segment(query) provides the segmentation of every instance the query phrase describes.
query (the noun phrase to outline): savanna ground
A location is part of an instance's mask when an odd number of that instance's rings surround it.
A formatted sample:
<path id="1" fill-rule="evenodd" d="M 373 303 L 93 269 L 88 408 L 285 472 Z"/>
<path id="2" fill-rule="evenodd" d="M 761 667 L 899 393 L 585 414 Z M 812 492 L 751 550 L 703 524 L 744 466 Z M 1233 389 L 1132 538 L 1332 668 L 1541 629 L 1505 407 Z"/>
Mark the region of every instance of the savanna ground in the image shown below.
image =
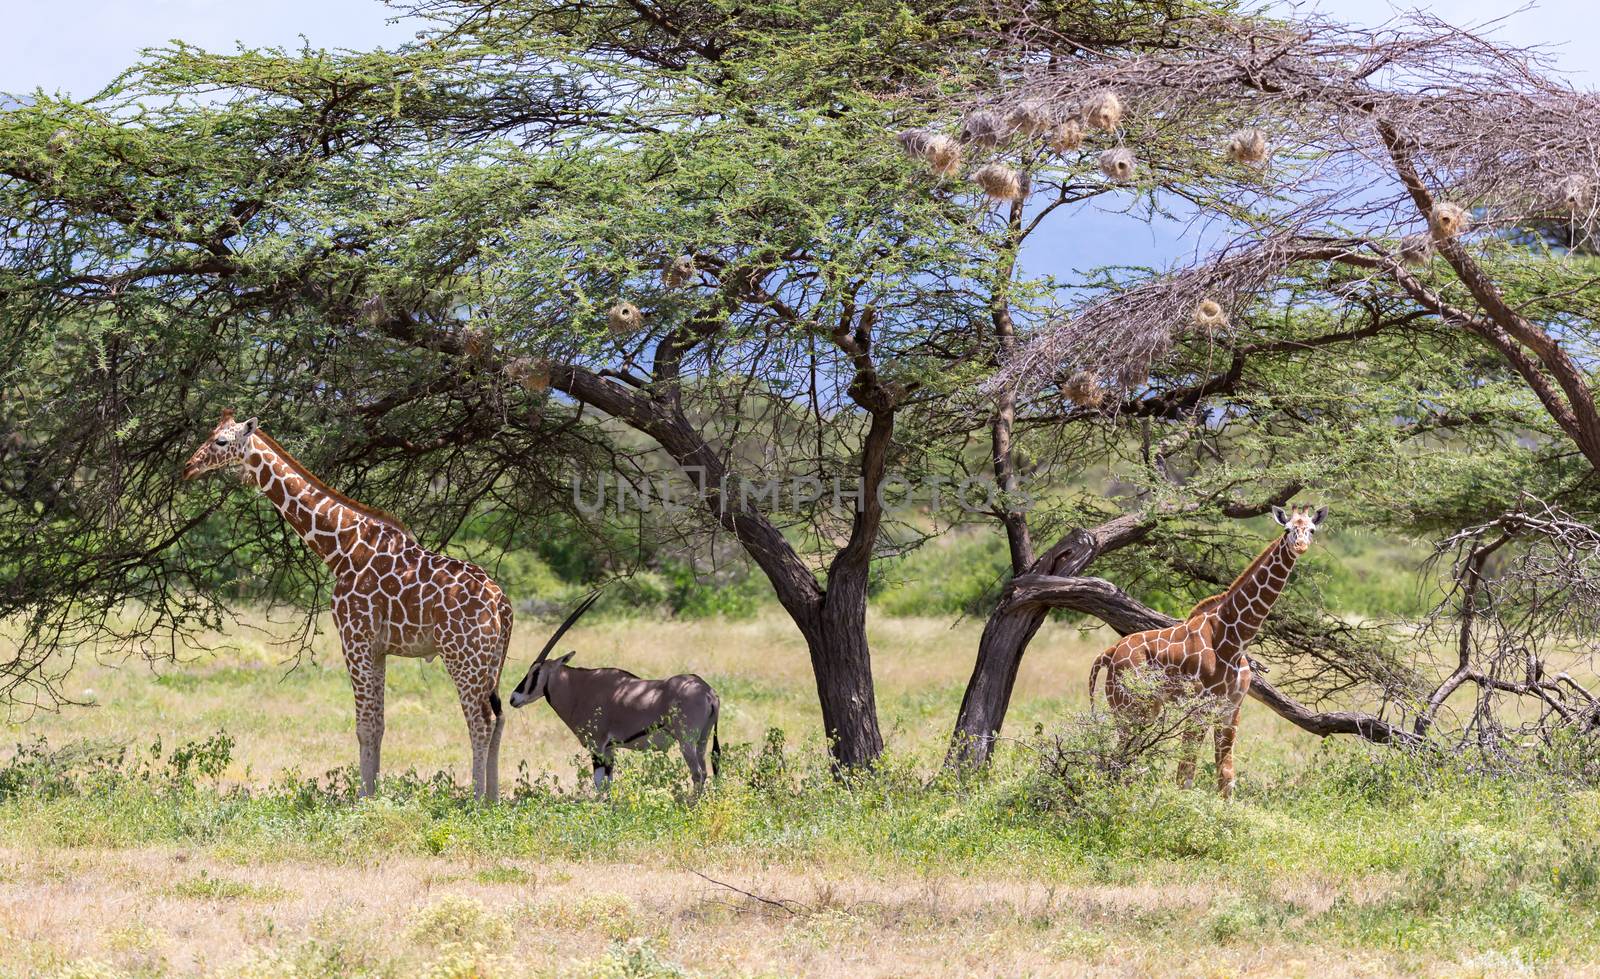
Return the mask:
<path id="1" fill-rule="evenodd" d="M 724 780 L 695 806 L 681 800 L 682 760 L 625 754 L 612 798 L 598 801 L 580 782 L 577 746 L 544 704 L 511 713 L 501 759 L 506 802 L 482 808 L 464 797 L 465 728 L 440 664 L 391 663 L 383 789 L 377 801 L 353 801 L 354 736 L 349 691 L 338 654 L 320 639 L 317 656 L 291 670 L 264 619 L 178 664 L 101 666 L 83 649 L 71 693 L 98 706 L 12 721 L 0 759 L 0 976 L 1035 975 L 1399 975 L 1600 974 L 1600 795 L 1571 780 L 1494 780 L 1460 766 L 1313 740 L 1252 703 L 1246 705 L 1236 800 L 1171 787 L 1169 758 L 1153 774 L 1114 786 L 1091 773 L 1041 774 L 1037 724 L 1050 731 L 1084 708 L 1087 664 L 1108 636 L 1052 625 L 1034 646 L 1019 682 L 1007 748 L 992 775 L 965 783 L 938 774 L 938 760 L 975 648 L 979 623 L 879 618 L 873 628 L 882 713 L 893 750 L 883 772 L 842 785 L 826 775 L 805 651 L 790 625 L 770 614 L 746 621 L 586 622 L 564 642 L 585 664 L 620 664 L 645 675 L 698 671 L 721 691 Z M 508 691 L 548 632 L 524 618 L 505 677 Z"/>

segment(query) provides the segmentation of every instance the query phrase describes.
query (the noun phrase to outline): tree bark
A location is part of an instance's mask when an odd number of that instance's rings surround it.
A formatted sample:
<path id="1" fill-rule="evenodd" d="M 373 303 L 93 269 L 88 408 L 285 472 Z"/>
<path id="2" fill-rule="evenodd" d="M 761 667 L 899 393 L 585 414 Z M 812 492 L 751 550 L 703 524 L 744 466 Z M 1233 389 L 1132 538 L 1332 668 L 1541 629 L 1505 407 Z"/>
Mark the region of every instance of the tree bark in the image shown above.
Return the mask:
<path id="1" fill-rule="evenodd" d="M 552 373 L 552 385 L 622 421 L 656 440 L 681 467 L 698 472 L 704 478 L 702 501 L 712 516 L 734 536 L 766 575 L 778 599 L 805 637 L 817 686 L 825 734 L 836 769 L 869 766 L 882 754 L 883 741 L 878 721 L 865 625 L 867 573 L 882 514 L 876 500 L 893 426 L 892 410 L 875 414 L 863 448 L 863 495 L 848 542 L 835 556 L 823 589 L 781 532 L 763 513 L 747 504 L 715 450 L 672 405 L 581 368 L 569 366 Z"/>
<path id="2" fill-rule="evenodd" d="M 981 636 L 975 665 L 961 704 L 946 761 L 953 766 L 981 766 L 988 761 L 1006 715 L 1023 655 L 1053 606 L 1032 597 L 1029 583 L 1058 576 L 1075 576 L 1101 554 L 1133 542 L 1147 532 L 1149 525 L 1132 516 L 1123 516 L 1090 530 L 1075 530 L 1008 583 Z"/>

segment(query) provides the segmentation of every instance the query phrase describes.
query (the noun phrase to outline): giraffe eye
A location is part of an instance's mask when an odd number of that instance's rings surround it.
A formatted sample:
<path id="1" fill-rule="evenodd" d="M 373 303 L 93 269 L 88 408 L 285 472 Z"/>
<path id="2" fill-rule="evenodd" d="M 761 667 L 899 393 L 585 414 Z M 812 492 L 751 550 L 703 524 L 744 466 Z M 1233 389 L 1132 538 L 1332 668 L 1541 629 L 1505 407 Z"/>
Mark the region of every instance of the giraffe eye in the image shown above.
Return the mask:
<path id="1" fill-rule="evenodd" d="M 219 437 L 215 440 L 215 444 L 220 447 L 225 447 L 229 442 L 229 438 L 225 437 Z"/>

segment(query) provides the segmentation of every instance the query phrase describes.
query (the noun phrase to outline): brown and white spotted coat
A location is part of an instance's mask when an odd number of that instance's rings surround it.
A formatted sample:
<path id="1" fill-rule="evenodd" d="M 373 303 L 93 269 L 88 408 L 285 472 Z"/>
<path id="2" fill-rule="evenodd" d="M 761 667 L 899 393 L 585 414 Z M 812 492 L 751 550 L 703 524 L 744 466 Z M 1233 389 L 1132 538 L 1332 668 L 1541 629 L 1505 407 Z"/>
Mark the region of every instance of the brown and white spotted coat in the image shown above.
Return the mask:
<path id="1" fill-rule="evenodd" d="M 1223 700 L 1221 718 L 1214 727 L 1218 789 L 1223 798 L 1231 797 L 1235 781 L 1233 751 L 1242 703 L 1253 679 L 1246 651 L 1281 593 L 1299 556 L 1309 549 L 1313 537 L 1326 515 L 1326 506 L 1312 514 L 1309 507 L 1288 512 L 1274 506 L 1273 514 L 1285 533 L 1266 547 L 1224 592 L 1196 604 L 1183 623 L 1129 635 L 1097 657 L 1090 671 L 1089 690 L 1092 701 L 1098 671 L 1107 668 L 1107 698 L 1114 712 L 1124 717 L 1148 717 L 1172 700 L 1204 694 Z M 1204 728 L 1196 724 L 1185 731 L 1178 778 L 1184 786 L 1192 786 L 1196 768 L 1195 753 Z M 1151 669 L 1162 679 L 1153 691 L 1131 692 L 1124 681 L 1130 672 Z"/>
<path id="2" fill-rule="evenodd" d="M 498 757 L 504 717 L 497 691 L 512 627 L 512 605 L 488 574 L 473 564 L 427 550 L 395 518 L 361 504 L 326 486 L 258 427 L 256 418 L 236 422 L 232 411 L 225 411 L 218 426 L 190 459 L 182 474 L 187 480 L 224 467 L 236 470 L 245 483 L 257 487 L 336 577 L 331 606 L 354 691 L 363 797 L 375 791 L 384 726 L 385 663 L 388 656 L 440 658 L 456 687 L 471 739 L 474 791 L 479 799 L 494 800 L 498 793 Z"/>

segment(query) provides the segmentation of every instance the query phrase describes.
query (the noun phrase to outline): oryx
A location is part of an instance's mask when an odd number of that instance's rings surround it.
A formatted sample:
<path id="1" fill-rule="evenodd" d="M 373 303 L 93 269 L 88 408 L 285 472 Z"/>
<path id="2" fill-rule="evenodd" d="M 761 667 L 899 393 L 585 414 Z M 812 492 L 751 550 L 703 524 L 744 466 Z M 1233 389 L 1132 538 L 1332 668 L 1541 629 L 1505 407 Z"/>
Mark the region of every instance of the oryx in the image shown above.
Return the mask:
<path id="1" fill-rule="evenodd" d="M 604 792 L 612 775 L 614 748 L 667 750 L 676 742 L 686 760 L 697 795 L 706 780 L 706 745 L 711 742 L 711 775 L 716 776 L 721 748 L 716 734 L 720 700 L 709 684 L 697 675 L 685 674 L 659 680 L 646 680 L 624 670 L 612 668 L 579 668 L 568 665 L 575 651 L 554 660 L 546 659 L 562 635 L 598 598 L 598 592 L 585 599 L 556 630 L 509 699 L 512 707 L 520 708 L 543 697 L 556 713 L 592 755 L 594 787 Z"/>

